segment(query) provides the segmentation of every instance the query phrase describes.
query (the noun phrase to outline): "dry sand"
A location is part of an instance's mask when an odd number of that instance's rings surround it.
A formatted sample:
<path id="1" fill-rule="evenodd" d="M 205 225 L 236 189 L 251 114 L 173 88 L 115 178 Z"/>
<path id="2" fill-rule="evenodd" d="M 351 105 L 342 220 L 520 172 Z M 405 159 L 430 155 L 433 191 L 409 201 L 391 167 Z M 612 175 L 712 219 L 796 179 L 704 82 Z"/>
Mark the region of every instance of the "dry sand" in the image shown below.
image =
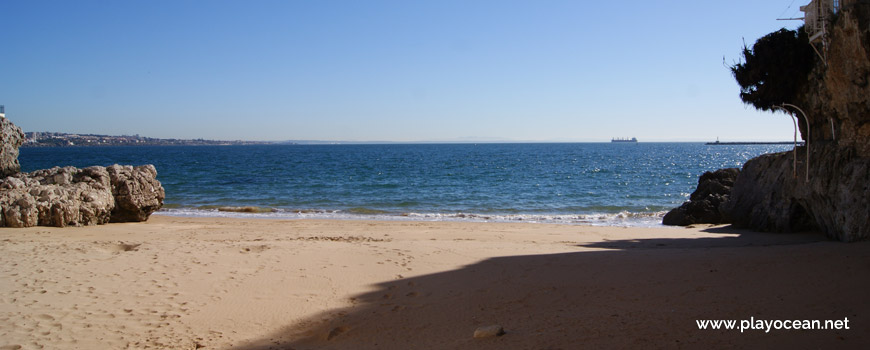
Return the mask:
<path id="1" fill-rule="evenodd" d="M 536 224 L 212 219 L 153 216 L 148 222 L 77 228 L 0 229 L 0 349 L 503 349 L 796 347 L 801 348 L 867 348 L 870 340 L 870 243 L 833 243 L 816 234 L 780 235 L 745 232 L 723 227 L 645 229 Z M 730 330 L 698 330 L 695 319 L 750 319 L 849 319 L 850 330 Z M 500 337 L 473 338 L 476 328 L 500 324 L 507 333 Z"/>

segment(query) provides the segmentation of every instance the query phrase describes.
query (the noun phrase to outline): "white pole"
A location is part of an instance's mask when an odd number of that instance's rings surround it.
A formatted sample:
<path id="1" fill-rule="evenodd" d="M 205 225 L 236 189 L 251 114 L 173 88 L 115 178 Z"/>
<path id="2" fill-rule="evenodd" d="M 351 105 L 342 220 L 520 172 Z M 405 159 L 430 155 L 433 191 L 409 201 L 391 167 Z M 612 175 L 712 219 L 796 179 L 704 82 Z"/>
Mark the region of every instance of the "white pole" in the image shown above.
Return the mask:
<path id="1" fill-rule="evenodd" d="M 806 114 L 798 107 L 794 105 L 785 103 L 782 105 L 794 108 L 800 112 L 804 117 L 807 129 L 806 145 L 807 151 L 806 161 L 807 163 L 806 182 L 809 182 L 809 178 L 810 156 L 810 127 L 808 119 Z"/>
<path id="2" fill-rule="evenodd" d="M 782 107 L 778 106 L 772 106 L 775 108 L 780 109 L 789 116 L 790 116 L 793 121 L 794 131 L 794 135 L 793 158 L 793 178 L 796 178 L 796 159 L 797 157 L 796 152 L 797 152 L 796 148 L 797 144 L 796 145 L 797 135 L 797 127 L 796 120 L 793 113 Z"/>

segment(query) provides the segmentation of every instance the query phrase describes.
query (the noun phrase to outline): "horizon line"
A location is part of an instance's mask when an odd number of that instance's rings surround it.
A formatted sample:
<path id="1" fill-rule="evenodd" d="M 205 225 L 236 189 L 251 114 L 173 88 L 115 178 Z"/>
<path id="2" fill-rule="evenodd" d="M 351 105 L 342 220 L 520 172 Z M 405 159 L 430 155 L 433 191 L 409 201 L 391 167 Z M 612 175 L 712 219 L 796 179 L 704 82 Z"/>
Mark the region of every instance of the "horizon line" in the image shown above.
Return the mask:
<path id="1" fill-rule="evenodd" d="M 463 137 L 450 139 L 418 140 L 333 140 L 311 139 L 260 140 L 250 139 L 208 139 L 203 137 L 187 138 L 174 138 L 146 136 L 139 134 L 114 135 L 78 132 L 34 131 L 28 131 L 24 133 L 51 133 L 73 135 L 119 137 L 133 137 L 163 140 L 196 141 L 198 140 L 218 142 L 253 142 L 269 144 L 453 144 L 500 143 L 504 144 L 517 143 L 610 143 L 612 139 L 597 140 L 593 139 L 581 140 L 560 139 L 540 140 L 523 140 L 481 137 Z M 638 139 L 637 143 L 705 143 L 718 141 L 722 143 L 740 143 L 763 142 L 792 143 L 794 140 L 748 139 L 723 139 L 721 137 L 716 140 L 688 139 L 652 139 L 644 142 Z"/>

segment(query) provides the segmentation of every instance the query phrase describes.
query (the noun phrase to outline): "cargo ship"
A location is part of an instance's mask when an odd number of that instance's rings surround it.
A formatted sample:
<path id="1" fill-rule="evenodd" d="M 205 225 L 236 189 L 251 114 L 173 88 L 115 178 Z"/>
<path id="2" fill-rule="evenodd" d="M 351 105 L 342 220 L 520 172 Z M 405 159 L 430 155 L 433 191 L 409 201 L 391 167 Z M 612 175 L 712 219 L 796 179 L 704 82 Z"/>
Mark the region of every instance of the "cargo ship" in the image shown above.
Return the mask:
<path id="1" fill-rule="evenodd" d="M 631 137 L 633 138 L 612 138 L 611 142 L 614 143 L 637 143 L 638 141 L 636 137 Z"/>

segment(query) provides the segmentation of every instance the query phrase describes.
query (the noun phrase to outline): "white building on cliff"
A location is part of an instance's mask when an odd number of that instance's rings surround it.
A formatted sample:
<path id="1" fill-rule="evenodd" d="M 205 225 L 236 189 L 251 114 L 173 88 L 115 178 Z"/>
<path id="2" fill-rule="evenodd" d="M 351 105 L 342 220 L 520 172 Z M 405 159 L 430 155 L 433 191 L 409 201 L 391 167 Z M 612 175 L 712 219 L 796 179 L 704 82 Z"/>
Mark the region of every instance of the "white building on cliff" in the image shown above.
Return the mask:
<path id="1" fill-rule="evenodd" d="M 809 41 L 811 45 L 823 62 L 827 65 L 827 54 L 828 48 L 827 27 L 831 20 L 833 15 L 850 6 L 860 0 L 812 0 L 809 4 L 800 7 L 800 11 L 804 12 L 804 19 L 805 24 L 804 29 L 809 37 Z"/>
<path id="2" fill-rule="evenodd" d="M 800 7 L 800 11 L 804 12 L 805 29 L 810 37 L 810 42 L 816 42 L 823 39 L 826 30 L 826 26 L 830 19 L 831 15 L 836 14 L 844 8 L 849 6 L 857 0 L 812 0 L 809 4 Z"/>

